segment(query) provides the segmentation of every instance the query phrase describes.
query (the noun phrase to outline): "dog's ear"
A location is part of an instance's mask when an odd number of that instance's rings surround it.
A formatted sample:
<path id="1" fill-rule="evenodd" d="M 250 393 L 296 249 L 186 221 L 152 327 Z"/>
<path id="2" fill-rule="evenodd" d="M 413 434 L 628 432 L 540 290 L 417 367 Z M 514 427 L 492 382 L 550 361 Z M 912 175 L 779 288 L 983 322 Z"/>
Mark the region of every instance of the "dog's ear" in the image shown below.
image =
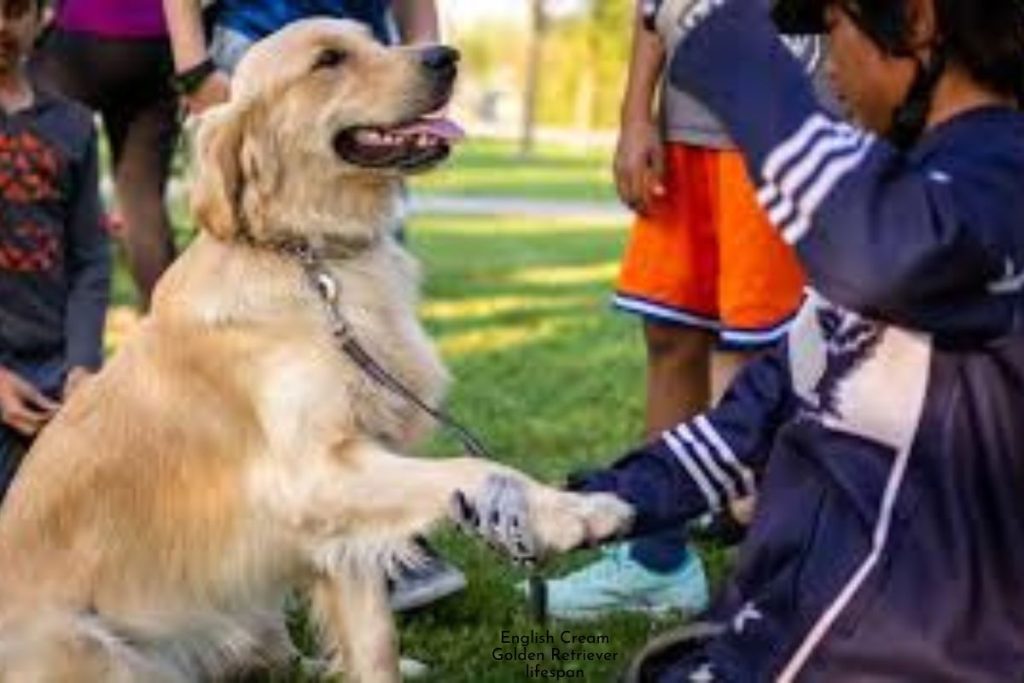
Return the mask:
<path id="1" fill-rule="evenodd" d="M 241 150 L 246 116 L 240 106 L 230 103 L 212 108 L 202 114 L 195 135 L 194 153 L 195 167 L 194 178 L 191 190 L 191 209 L 198 226 L 220 239 L 228 240 L 238 233 L 240 229 L 244 178 L 241 161 Z"/>

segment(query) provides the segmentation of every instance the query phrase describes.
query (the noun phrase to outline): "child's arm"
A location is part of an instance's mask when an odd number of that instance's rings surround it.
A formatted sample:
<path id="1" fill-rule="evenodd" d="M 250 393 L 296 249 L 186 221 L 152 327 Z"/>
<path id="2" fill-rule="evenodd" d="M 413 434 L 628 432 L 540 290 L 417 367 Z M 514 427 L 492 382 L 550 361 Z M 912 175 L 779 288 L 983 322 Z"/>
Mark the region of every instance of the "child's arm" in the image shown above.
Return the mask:
<path id="1" fill-rule="evenodd" d="M 790 388 L 787 344 L 783 342 L 746 365 L 718 404 L 713 409 L 666 432 L 658 439 L 629 453 L 608 469 L 585 473 L 572 480 L 569 487 L 579 491 L 612 493 L 634 506 L 637 515 L 632 532 L 643 533 L 693 519 L 709 511 L 722 509 L 729 501 L 747 497 L 754 492 L 756 474 L 763 469 L 777 430 L 792 413 L 796 400 Z"/>
<path id="2" fill-rule="evenodd" d="M 619 134 L 613 166 L 615 184 L 620 199 L 629 207 L 641 213 L 645 212 L 653 198 L 664 195 L 663 176 L 663 161 L 664 151 L 661 131 L 654 112 L 655 95 L 664 70 L 665 54 L 659 38 L 643 28 L 641 2 L 637 2 L 635 15 L 632 47 L 626 86 L 621 106 Z"/>
<path id="3" fill-rule="evenodd" d="M 163 0 L 163 8 L 168 28 L 176 74 L 183 74 L 200 67 L 210 59 L 204 27 L 201 0 Z M 219 69 L 205 76 L 192 91 L 182 95 L 190 114 L 198 114 L 210 107 L 228 100 L 230 92 L 230 77 Z"/>
<path id="4" fill-rule="evenodd" d="M 99 194 L 97 148 L 95 131 L 91 130 L 85 154 L 75 165 L 73 173 L 66 251 L 69 286 L 65 320 L 65 352 L 68 368 L 97 369 L 102 362 L 102 340 L 105 317 L 109 299 L 111 264 L 108 234 L 102 223 Z"/>
<path id="5" fill-rule="evenodd" d="M 990 157 L 961 168 L 922 168 L 885 141 L 845 123 L 834 121 L 818 104 L 803 69 L 780 42 L 765 3 L 748 0 L 707 1 L 696 4 L 710 13 L 693 15 L 670 63 L 671 80 L 709 105 L 726 124 L 760 186 L 759 199 L 786 240 L 795 246 L 813 287 L 846 307 L 909 327 L 949 333 L 999 334 L 1012 324 L 1013 304 L 986 289 L 1021 265 L 1012 260 L 1011 236 L 1001 233 L 992 205 L 1016 194 L 1012 188 L 999 187 Z M 983 199 L 976 196 L 978 186 L 989 192 Z"/>

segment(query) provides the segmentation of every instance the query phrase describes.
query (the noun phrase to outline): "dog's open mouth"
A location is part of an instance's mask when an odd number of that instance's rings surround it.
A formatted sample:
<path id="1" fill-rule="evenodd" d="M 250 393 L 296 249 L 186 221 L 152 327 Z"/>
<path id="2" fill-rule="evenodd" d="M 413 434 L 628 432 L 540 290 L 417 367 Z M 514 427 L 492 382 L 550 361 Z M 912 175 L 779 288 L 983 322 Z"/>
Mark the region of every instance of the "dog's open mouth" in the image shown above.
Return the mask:
<path id="1" fill-rule="evenodd" d="M 337 154 L 345 161 L 351 164 L 371 169 L 395 169 L 405 172 L 414 172 L 424 170 L 444 160 L 449 154 L 452 146 L 464 136 L 462 129 L 451 120 L 443 117 L 427 116 L 408 123 L 390 127 L 360 126 L 343 129 L 335 136 L 334 145 Z"/>

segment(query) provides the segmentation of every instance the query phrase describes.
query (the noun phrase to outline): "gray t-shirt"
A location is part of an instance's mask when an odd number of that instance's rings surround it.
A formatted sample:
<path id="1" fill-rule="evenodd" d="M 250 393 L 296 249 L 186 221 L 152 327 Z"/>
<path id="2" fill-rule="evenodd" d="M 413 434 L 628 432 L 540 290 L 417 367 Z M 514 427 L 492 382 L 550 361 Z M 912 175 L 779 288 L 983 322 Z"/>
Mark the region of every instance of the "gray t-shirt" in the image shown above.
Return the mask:
<path id="1" fill-rule="evenodd" d="M 711 111 L 695 98 L 669 84 L 667 78 L 663 78 L 660 99 L 661 118 L 665 139 L 672 142 L 680 142 L 695 146 L 722 149 L 732 148 L 733 144 L 723 126 Z M 813 75 L 819 96 L 829 109 L 835 110 L 833 97 L 829 92 L 824 74 L 825 52 L 824 38 L 820 36 L 787 36 L 782 38 L 794 55 L 805 65 L 808 72 Z"/>

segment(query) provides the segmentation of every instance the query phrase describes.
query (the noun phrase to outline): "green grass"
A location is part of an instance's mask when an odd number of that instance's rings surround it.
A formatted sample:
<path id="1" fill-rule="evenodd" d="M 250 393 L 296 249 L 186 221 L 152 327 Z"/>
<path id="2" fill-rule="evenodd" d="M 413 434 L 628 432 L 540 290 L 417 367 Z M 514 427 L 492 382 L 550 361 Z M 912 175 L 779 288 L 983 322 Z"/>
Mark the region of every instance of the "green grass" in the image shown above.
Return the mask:
<path id="1" fill-rule="evenodd" d="M 526 158 L 520 156 L 515 142 L 483 139 L 467 141 L 455 149 L 452 160 L 438 170 L 414 180 L 413 187 L 418 191 L 426 193 L 476 197 L 481 196 L 519 196 L 537 199 L 587 201 L 615 201 L 616 197 L 612 183 L 610 149 L 584 150 L 548 145 L 541 145 L 534 154 Z"/>

